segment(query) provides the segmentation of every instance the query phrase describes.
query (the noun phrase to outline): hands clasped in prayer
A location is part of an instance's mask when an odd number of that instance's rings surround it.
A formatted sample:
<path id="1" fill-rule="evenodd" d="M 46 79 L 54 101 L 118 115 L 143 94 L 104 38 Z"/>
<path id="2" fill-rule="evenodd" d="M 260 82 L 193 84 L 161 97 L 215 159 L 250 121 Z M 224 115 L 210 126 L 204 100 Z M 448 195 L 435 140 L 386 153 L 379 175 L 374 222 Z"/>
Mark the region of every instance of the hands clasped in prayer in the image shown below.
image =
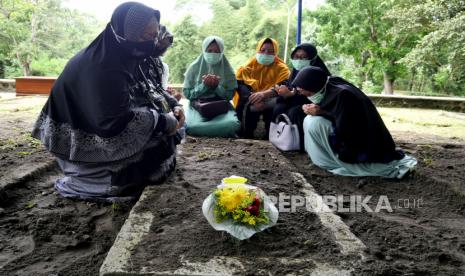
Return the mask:
<path id="1" fill-rule="evenodd" d="M 216 75 L 212 74 L 206 74 L 208 75 L 203 75 L 202 78 L 204 85 L 209 87 L 211 88 L 215 88 L 219 85 L 220 77 Z"/>

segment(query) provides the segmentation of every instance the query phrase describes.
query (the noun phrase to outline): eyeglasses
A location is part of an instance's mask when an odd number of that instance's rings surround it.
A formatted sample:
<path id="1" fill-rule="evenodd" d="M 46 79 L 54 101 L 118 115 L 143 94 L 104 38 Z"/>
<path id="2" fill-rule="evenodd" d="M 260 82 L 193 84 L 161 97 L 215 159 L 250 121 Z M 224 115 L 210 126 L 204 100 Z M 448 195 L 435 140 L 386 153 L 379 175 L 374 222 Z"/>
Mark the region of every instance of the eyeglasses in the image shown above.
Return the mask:
<path id="1" fill-rule="evenodd" d="M 110 25 L 111 29 L 118 43 L 121 43 L 121 41 L 126 41 L 127 39 L 117 34 L 112 25 L 111 23 Z"/>
<path id="2" fill-rule="evenodd" d="M 145 38 L 145 34 L 140 38 L 143 38 L 145 42 L 146 41 L 153 40 L 156 45 L 160 39 L 160 33 L 163 37 L 166 33 L 166 32 L 161 33 L 161 29 L 160 25 L 158 25 L 158 29 L 156 33 L 152 39 L 152 36 L 149 37 L 151 38 L 145 39 L 147 36 Z M 127 41 L 127 39 L 117 34 L 111 23 L 110 25 L 111 29 L 118 43 L 120 43 L 123 41 Z"/>

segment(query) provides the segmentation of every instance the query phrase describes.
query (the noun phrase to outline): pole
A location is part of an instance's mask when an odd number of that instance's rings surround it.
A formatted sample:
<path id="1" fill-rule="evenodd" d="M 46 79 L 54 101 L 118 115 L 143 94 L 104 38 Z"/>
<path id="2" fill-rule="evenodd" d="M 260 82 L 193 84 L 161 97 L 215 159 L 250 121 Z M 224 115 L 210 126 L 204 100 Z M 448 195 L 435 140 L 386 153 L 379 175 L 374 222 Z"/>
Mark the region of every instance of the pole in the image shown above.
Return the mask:
<path id="1" fill-rule="evenodd" d="M 288 61 L 287 60 L 287 54 L 289 41 L 290 25 L 291 22 L 290 22 L 292 10 L 292 7 L 288 6 L 288 18 L 287 23 L 286 38 L 285 45 L 284 58 L 284 62 Z"/>
<path id="2" fill-rule="evenodd" d="M 301 30 L 302 12 L 302 0 L 298 0 L 298 8 L 297 25 L 296 43 L 296 45 L 299 45 L 301 42 Z"/>

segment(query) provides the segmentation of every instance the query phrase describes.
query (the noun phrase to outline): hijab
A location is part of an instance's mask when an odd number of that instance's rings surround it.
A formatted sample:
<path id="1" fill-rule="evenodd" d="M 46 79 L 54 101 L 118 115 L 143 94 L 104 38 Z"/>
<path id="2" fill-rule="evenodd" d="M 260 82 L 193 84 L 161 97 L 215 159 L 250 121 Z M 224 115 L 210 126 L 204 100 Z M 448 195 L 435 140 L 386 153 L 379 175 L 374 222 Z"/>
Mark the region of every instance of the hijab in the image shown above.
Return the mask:
<path id="1" fill-rule="evenodd" d="M 326 75 L 331 75 L 330 71 L 328 69 L 322 59 L 318 56 L 318 52 L 315 46 L 309 43 L 302 43 L 295 47 L 291 53 L 291 58 L 293 58 L 295 54 L 298 50 L 302 50 L 306 53 L 309 58 L 310 62 L 310 66 L 314 66 L 320 68 L 328 74 Z M 289 79 L 289 83 L 293 83 L 292 82 L 296 76 L 299 71 L 299 70 L 293 68 L 291 75 Z"/>
<path id="2" fill-rule="evenodd" d="M 192 88 L 197 85 L 202 83 L 202 76 L 209 74 L 214 74 L 220 76 L 220 84 L 227 90 L 231 90 L 237 88 L 237 82 L 235 76 L 234 71 L 224 53 L 224 40 L 217 36 L 210 36 L 205 38 L 202 44 L 202 53 L 195 61 L 191 63 L 187 70 L 185 74 L 184 84 L 184 88 Z M 219 62 L 215 64 L 211 64 L 207 63 L 203 55 L 208 47 L 212 42 L 216 42 L 220 49 L 222 56 Z"/>
<path id="3" fill-rule="evenodd" d="M 284 81 L 289 78 L 289 70 L 286 64 L 277 56 L 279 52 L 278 42 L 276 40 L 269 38 L 264 38 L 257 43 L 256 52 L 259 52 L 264 43 L 271 42 L 273 46 L 275 54 L 275 59 L 273 63 L 269 65 L 265 65 L 259 64 L 255 57 L 251 58 L 245 65 L 240 67 L 236 73 L 236 77 L 238 81 L 243 81 L 245 84 L 250 86 L 254 92 L 261 91 L 268 89 L 279 83 Z"/>
<path id="4" fill-rule="evenodd" d="M 362 163 L 366 162 L 375 163 L 387 163 L 391 161 L 400 159 L 405 155 L 401 152 L 395 150 L 395 144 L 390 134 L 376 108 L 369 98 L 358 88 L 342 78 L 330 76 L 329 74 L 319 67 L 309 66 L 301 70 L 293 81 L 292 85 L 313 92 L 321 91 L 324 87 L 324 97 L 319 105 L 324 112 L 321 116 L 325 117 L 332 122 L 334 129 L 334 139 L 330 139 L 331 145 L 341 161 L 349 163 Z"/>
<path id="5" fill-rule="evenodd" d="M 93 162 L 101 160 L 109 161 L 122 159 L 140 150 L 150 138 L 150 134 L 153 130 L 154 118 L 150 113 L 140 113 L 135 119 L 136 113 L 132 110 L 133 105 L 130 98 L 130 87 L 134 85 L 133 75 L 140 57 L 133 54 L 138 45 L 131 39 L 138 39 L 153 16 L 159 20 L 160 15 L 158 11 L 136 2 L 126 2 L 117 7 L 105 29 L 91 42 L 89 46 L 79 52 L 68 62 L 52 88 L 51 93 L 44 107 L 33 131 L 33 136 L 42 140 L 48 150 L 67 160 Z M 102 149 L 94 154 L 84 152 L 84 148 L 91 148 L 90 141 L 96 141 Z M 145 127 L 137 133 L 132 133 L 131 138 L 126 134 L 129 123 L 133 126 Z M 123 152 L 117 141 L 124 141 L 125 145 L 133 145 Z M 110 139 L 116 145 L 112 149 L 120 148 L 120 152 L 105 150 L 110 147 Z"/>

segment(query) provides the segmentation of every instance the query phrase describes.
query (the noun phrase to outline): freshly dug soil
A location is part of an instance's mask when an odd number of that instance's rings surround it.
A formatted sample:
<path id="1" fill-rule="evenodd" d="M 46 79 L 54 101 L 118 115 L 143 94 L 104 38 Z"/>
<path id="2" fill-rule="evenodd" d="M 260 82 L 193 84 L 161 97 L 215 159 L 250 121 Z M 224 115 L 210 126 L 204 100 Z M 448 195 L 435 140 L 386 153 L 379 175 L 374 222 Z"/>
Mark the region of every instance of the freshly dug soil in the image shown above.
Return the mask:
<path id="1" fill-rule="evenodd" d="M 465 275 L 465 238 L 463 234 L 465 227 L 465 143 L 455 140 L 435 142 L 421 137 L 403 135 L 409 138 L 397 144 L 420 161 L 414 174 L 403 180 L 390 180 L 369 177 L 357 178 L 334 176 L 312 165 L 306 154 L 292 153 L 285 154 L 321 195 L 368 195 L 376 199 L 383 194 L 389 198 L 394 212 L 366 213 L 338 213 L 368 248 L 366 261 L 360 264 L 353 262 L 356 266 L 355 275 Z M 181 254 L 200 261 L 215 255 L 247 258 L 254 256 L 269 257 L 308 258 L 333 264 L 351 260 L 341 255 L 330 233 L 321 227 L 316 215 L 305 210 L 281 214 L 278 224 L 269 230 L 255 235 L 249 241 L 237 242 L 227 234 L 214 231 L 200 213 L 202 201 L 223 177 L 233 174 L 242 175 L 271 195 L 294 193 L 297 189 L 288 176 L 289 167 L 282 167 L 254 143 L 244 143 L 238 148 L 229 140 L 195 138 L 184 144 L 176 173 L 167 183 L 156 187 L 161 192 L 153 200 L 153 205 L 140 208 L 150 208 L 156 215 L 151 231 L 155 234 L 144 241 L 147 245 L 135 255 L 148 254 L 167 257 Z M 97 204 L 65 199 L 54 193 L 53 183 L 60 173 L 53 169 L 2 192 L 0 196 L 0 275 L 96 275 L 131 206 Z M 40 150 L 24 158 L 15 158 L 15 149 L 0 149 L 0 166 L 4 174 L 17 166 L 51 158 L 48 154 Z M 266 266 L 277 274 L 289 272 L 275 264 L 263 262 L 256 267 Z M 220 159 L 227 160 L 228 167 L 221 166 Z M 247 267 L 252 274 L 260 274 L 252 267 Z M 177 265 L 169 262 L 163 265 L 167 268 Z M 290 270 L 298 270 L 302 268 L 300 263 Z M 137 262 L 144 262 L 144 258 L 132 258 Z M 371 200 L 370 207 L 378 202 Z"/>
<path id="2" fill-rule="evenodd" d="M 302 269 L 298 266 L 284 266 L 272 261 L 265 261 L 261 264 L 255 261 L 260 258 L 312 259 L 322 263 L 339 263 L 334 261 L 348 259 L 341 254 L 329 231 L 322 226 L 317 215 L 302 208 L 293 213 L 280 213 L 277 225 L 253 236 L 249 240 L 240 241 L 223 232 L 214 231 L 202 214 L 202 202 L 221 182 L 222 178 L 232 175 L 239 175 L 249 179 L 249 184 L 259 187 L 268 195 L 278 197 L 281 192 L 287 195 L 304 195 L 299 190 L 301 184 L 292 179 L 290 172 L 295 171 L 294 167 L 275 159 L 276 153 L 266 142 L 239 141 L 220 139 L 204 139 L 190 139 L 182 146 L 182 153 L 178 159 L 178 169 L 170 180 L 156 188 L 155 192 L 145 200 L 138 211 L 150 210 L 155 217 L 150 230 L 131 258 L 134 267 L 142 267 L 148 263 L 159 271 L 174 270 L 180 266 L 179 255 L 190 261 L 205 262 L 215 256 L 238 257 L 255 263 L 245 263 L 248 275 L 257 275 L 262 268 L 276 275 L 281 275 Z M 305 262 L 302 268 L 310 268 L 312 262 Z"/>
<path id="3" fill-rule="evenodd" d="M 97 275 L 100 267 L 120 228 L 126 219 L 131 206 L 127 205 L 113 205 L 82 202 L 66 199 L 56 194 L 53 187 L 54 180 L 59 176 L 59 171 L 55 168 L 27 182 L 18 184 L 0 195 L 0 275 Z"/>
<path id="4" fill-rule="evenodd" d="M 352 195 L 373 196 L 375 206 L 380 196 L 387 196 L 394 212 L 366 213 L 338 213 L 354 234 L 367 244 L 369 259 L 355 270 L 354 275 L 465 275 L 465 173 L 465 144 L 459 143 L 421 144 L 420 138 L 416 144 L 403 141 L 397 145 L 417 158 L 419 163 L 415 172 L 404 180 L 389 180 L 373 177 L 355 178 L 335 176 L 311 164 L 306 155 L 291 153 L 285 155 L 294 163 L 321 195 Z"/>

